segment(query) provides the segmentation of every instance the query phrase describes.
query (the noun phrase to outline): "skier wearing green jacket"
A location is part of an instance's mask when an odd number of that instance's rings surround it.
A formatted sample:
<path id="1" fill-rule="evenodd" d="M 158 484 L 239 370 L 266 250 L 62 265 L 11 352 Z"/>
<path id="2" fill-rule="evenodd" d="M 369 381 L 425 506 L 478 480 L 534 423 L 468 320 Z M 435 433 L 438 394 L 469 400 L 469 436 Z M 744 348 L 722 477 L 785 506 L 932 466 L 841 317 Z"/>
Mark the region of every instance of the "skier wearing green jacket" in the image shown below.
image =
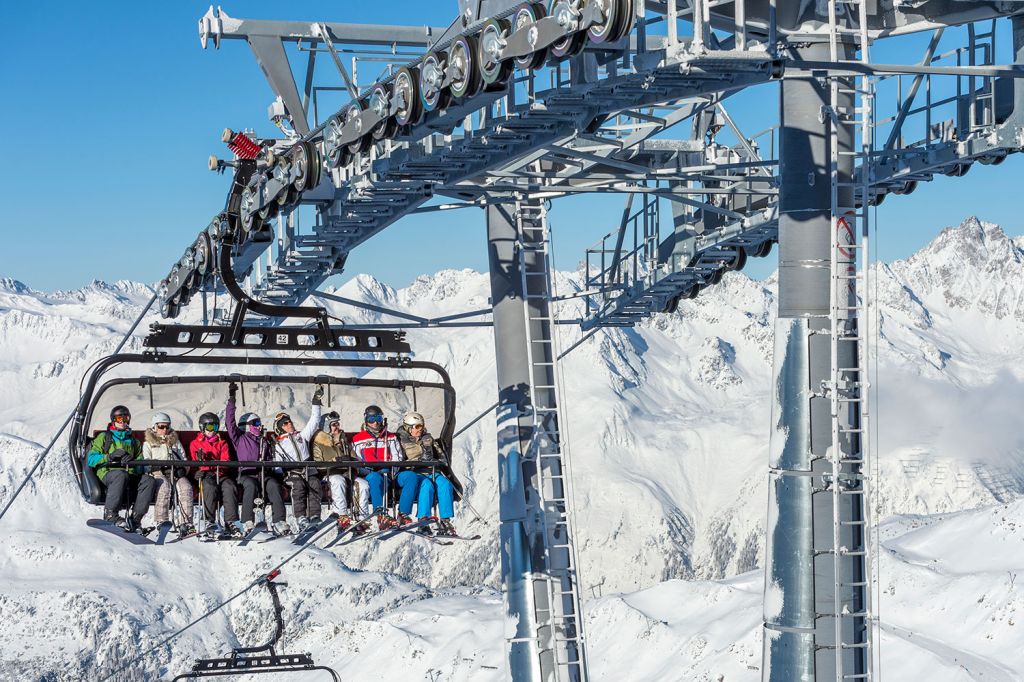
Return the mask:
<path id="1" fill-rule="evenodd" d="M 97 476 L 106 488 L 104 520 L 113 523 L 119 523 L 119 509 L 133 503 L 132 514 L 125 519 L 124 525 L 127 530 L 138 530 L 152 501 L 155 490 L 155 480 L 140 466 L 130 466 L 131 461 L 142 458 L 142 445 L 132 434 L 130 426 L 131 415 L 127 407 L 119 405 L 112 409 L 107 429 L 94 438 L 87 457 L 87 465 L 95 469 Z"/>

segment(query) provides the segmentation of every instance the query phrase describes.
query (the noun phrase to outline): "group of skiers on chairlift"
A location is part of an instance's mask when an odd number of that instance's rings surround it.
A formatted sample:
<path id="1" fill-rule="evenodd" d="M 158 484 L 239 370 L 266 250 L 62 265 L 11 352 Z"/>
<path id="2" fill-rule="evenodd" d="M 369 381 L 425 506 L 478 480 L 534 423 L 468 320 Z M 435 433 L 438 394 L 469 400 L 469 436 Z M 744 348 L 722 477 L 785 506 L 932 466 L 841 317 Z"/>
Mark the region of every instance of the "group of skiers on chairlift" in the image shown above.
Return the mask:
<path id="1" fill-rule="evenodd" d="M 205 522 L 204 534 L 212 537 L 244 537 L 256 527 L 255 509 L 262 490 L 272 511 L 267 528 L 276 535 L 290 535 L 283 492 L 288 485 L 298 532 L 322 521 L 322 477 L 329 479 L 331 516 L 336 516 L 338 528 L 362 535 L 370 529 L 370 520 L 374 518 L 380 531 L 409 524 L 414 502 L 419 520 L 433 523 L 420 526 L 419 531 L 454 537 L 454 487 L 444 475 L 433 469 L 399 469 L 393 478 L 399 490 L 397 518 L 388 513 L 385 500 L 389 482 L 388 471 L 330 466 L 333 462 L 441 461 L 444 457 L 418 412 L 408 412 L 396 432 L 389 431 L 382 409 L 374 404 L 365 408 L 361 430 L 351 435 L 343 432 L 337 411 L 322 415 L 323 388 L 319 385 L 312 396 L 310 417 L 302 429 L 297 429 L 290 415 L 282 411 L 274 417 L 273 431 L 266 431 L 259 416 L 249 411 L 236 418 L 236 383 L 230 383 L 225 412 L 226 438 L 217 415 L 209 411 L 198 417 L 199 432 L 186 450 L 166 413 L 156 412 L 141 442 L 132 434 L 130 409 L 120 405 L 112 409 L 107 429 L 94 437 L 86 459 L 106 488 L 104 519 L 137 533 L 155 497 L 155 525 L 171 523 L 172 485 L 178 502 L 172 520 L 181 538 L 197 533 L 192 523 L 192 502 L 197 485 Z M 319 465 L 298 469 L 217 467 L 215 462 L 232 460 L 228 440 L 239 462 L 274 461 L 288 462 L 315 461 Z M 168 460 L 168 467 L 132 466 L 132 460 Z M 172 467 L 173 460 L 210 462 L 197 468 Z M 355 499 L 349 503 L 349 471 L 356 474 L 351 489 Z M 218 506 L 223 507 L 223 525 L 218 523 Z M 123 522 L 119 510 L 130 507 Z M 439 518 L 432 515 L 435 499 Z"/>

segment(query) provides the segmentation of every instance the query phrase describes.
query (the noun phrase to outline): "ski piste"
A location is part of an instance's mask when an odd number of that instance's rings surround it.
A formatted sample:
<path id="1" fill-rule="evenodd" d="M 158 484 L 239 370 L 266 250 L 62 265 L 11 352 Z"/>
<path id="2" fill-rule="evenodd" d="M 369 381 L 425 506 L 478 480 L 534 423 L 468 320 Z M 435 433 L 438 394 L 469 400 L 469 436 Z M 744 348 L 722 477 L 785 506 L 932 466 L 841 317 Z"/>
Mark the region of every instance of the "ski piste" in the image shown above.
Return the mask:
<path id="1" fill-rule="evenodd" d="M 145 536 L 154 528 L 143 528 L 143 533 L 135 532 L 130 532 L 110 522 L 99 519 L 89 519 L 86 526 L 107 532 L 119 537 L 135 545 L 155 545 L 157 542 Z"/>

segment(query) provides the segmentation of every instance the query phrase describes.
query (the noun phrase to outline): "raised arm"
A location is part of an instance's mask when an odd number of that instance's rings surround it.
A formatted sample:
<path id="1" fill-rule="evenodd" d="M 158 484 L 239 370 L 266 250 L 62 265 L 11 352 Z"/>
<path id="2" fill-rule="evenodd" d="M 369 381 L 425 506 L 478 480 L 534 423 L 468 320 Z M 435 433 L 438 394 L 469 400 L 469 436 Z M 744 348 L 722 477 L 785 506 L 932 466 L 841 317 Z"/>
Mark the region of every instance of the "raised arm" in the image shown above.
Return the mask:
<path id="1" fill-rule="evenodd" d="M 238 428 L 236 418 L 235 391 L 235 383 L 229 384 L 229 396 L 225 410 L 225 417 L 227 434 L 231 441 L 237 443 L 243 432 Z"/>
<path id="2" fill-rule="evenodd" d="M 307 442 L 311 441 L 319 427 L 322 413 L 322 398 L 324 390 L 322 386 L 318 385 L 314 392 L 311 402 L 311 413 L 308 421 L 300 433 L 301 438 Z"/>

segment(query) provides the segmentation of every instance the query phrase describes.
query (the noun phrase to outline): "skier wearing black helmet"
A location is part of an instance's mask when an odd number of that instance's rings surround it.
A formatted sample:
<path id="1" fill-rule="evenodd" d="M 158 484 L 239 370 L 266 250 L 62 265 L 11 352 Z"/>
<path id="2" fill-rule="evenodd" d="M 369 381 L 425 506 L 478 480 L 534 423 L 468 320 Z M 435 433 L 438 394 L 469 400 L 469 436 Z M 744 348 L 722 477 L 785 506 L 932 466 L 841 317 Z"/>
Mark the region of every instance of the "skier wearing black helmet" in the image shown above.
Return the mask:
<path id="1" fill-rule="evenodd" d="M 132 505 L 132 513 L 125 518 L 124 525 L 127 530 L 139 530 L 153 498 L 155 487 L 153 478 L 140 467 L 129 464 L 134 460 L 141 459 L 143 445 L 133 435 L 130 427 L 131 415 L 127 407 L 119 404 L 111 410 L 108 428 L 94 438 L 87 456 L 87 465 L 95 469 L 97 476 L 106 488 L 104 520 L 113 523 L 120 523 L 119 512 L 121 508 Z"/>
<path id="2" fill-rule="evenodd" d="M 405 460 L 404 454 L 394 433 L 387 431 L 387 421 L 378 405 L 370 405 L 364 411 L 363 429 L 352 437 L 352 445 L 357 457 L 364 462 L 383 462 Z M 380 530 L 410 523 L 409 514 L 418 493 L 419 478 L 413 471 L 400 471 L 395 479 L 401 489 L 399 505 L 399 520 L 388 514 L 384 502 L 387 483 L 385 472 L 380 470 L 360 469 L 360 474 L 367 481 L 374 513 Z"/>
<path id="3" fill-rule="evenodd" d="M 223 502 L 225 528 L 234 529 L 238 521 L 238 487 L 233 477 L 229 476 L 223 467 L 209 465 L 200 467 L 197 476 L 200 486 L 204 519 L 206 523 L 205 533 L 209 537 L 216 537 L 222 532 L 217 523 L 217 512 L 218 500 Z M 227 442 L 219 432 L 220 422 L 219 417 L 210 411 L 201 415 L 198 420 L 200 431 L 190 444 L 190 455 L 192 460 L 210 462 L 229 461 L 231 457 Z"/>

